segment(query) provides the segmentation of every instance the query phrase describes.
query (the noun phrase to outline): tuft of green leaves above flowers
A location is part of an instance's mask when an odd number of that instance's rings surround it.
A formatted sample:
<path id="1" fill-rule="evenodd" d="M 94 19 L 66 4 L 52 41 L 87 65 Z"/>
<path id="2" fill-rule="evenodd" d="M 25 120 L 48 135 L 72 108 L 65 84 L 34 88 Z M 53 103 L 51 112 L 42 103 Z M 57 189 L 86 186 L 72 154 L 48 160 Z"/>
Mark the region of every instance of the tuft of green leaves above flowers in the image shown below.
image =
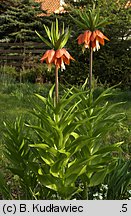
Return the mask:
<path id="1" fill-rule="evenodd" d="M 101 20 L 100 14 L 100 10 L 97 8 L 93 7 L 93 9 L 88 9 L 90 10 L 82 9 L 84 10 L 76 9 L 72 11 L 77 15 L 78 18 L 79 16 L 79 20 L 70 15 L 74 21 L 81 29 L 86 30 L 88 29 L 89 30 L 93 32 L 94 31 L 97 29 L 99 29 L 105 26 L 110 23 L 107 18 L 103 20 L 103 17 Z"/>
<path id="2" fill-rule="evenodd" d="M 60 33 L 59 28 L 58 19 L 56 19 L 56 22 L 52 22 L 51 29 L 49 29 L 49 27 L 45 25 L 44 24 L 44 28 L 48 37 L 48 39 L 46 39 L 36 31 L 35 31 L 36 33 L 45 44 L 51 48 L 53 48 L 55 50 L 62 49 L 66 44 L 70 36 L 71 30 L 69 27 L 65 29 L 64 22 L 63 25 L 62 30 Z"/>

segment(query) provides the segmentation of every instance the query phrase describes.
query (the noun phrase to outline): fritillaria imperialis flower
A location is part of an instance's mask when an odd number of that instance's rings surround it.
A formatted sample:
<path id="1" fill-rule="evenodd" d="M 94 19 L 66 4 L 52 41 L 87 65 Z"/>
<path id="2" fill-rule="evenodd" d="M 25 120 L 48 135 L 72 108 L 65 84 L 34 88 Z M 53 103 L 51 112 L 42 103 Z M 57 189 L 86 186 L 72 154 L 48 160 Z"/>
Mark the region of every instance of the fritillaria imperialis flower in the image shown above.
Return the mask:
<path id="1" fill-rule="evenodd" d="M 69 65 L 70 64 L 70 60 L 74 60 L 74 59 L 68 52 L 64 47 L 69 39 L 70 33 L 71 30 L 68 27 L 65 31 L 64 27 L 64 23 L 63 22 L 63 27 L 61 32 L 60 33 L 58 25 L 58 21 L 56 18 L 56 23 L 52 22 L 51 29 L 51 30 L 46 26 L 44 24 L 44 27 L 48 37 L 48 40 L 46 39 L 42 36 L 36 31 L 37 34 L 45 44 L 51 48 L 51 49 L 46 51 L 44 55 L 42 56 L 41 61 L 42 62 L 45 60 L 49 70 L 51 69 L 53 63 L 56 67 L 57 66 L 58 70 L 60 67 L 62 71 L 63 70 L 65 69 L 65 64 Z"/>
<path id="2" fill-rule="evenodd" d="M 105 43 L 104 39 L 108 40 L 109 42 L 109 40 L 100 30 L 96 30 L 92 32 L 89 30 L 87 30 L 83 33 L 85 34 L 80 34 L 77 39 L 78 41 L 79 46 L 80 44 L 84 44 L 83 47 L 84 48 L 88 48 L 92 47 L 93 51 L 97 50 L 97 52 L 100 48 L 100 44 L 102 45 L 106 44 Z"/>
<path id="3" fill-rule="evenodd" d="M 56 65 L 58 69 L 61 68 L 61 71 L 65 70 L 65 64 L 69 65 L 70 64 L 70 60 L 74 60 L 74 59 L 65 48 L 61 48 L 63 49 L 59 49 L 55 51 L 54 49 L 49 50 L 48 49 L 42 57 L 41 60 L 42 63 L 45 59 L 47 66 L 48 64 L 48 70 L 51 70 L 52 64 Z"/>
<path id="4" fill-rule="evenodd" d="M 105 41 L 103 40 L 109 40 L 99 29 L 103 27 L 108 24 L 110 23 L 106 21 L 108 20 L 100 20 L 99 10 L 97 10 L 94 8 L 91 10 L 87 10 L 89 11 L 83 10 L 75 10 L 75 11 L 78 16 L 80 20 L 77 19 L 71 16 L 75 22 L 80 28 L 84 30 L 84 33 L 80 34 L 77 39 L 78 41 L 78 45 L 83 44 L 83 52 L 85 48 L 92 48 L 94 52 L 96 50 L 98 51 L 100 48 L 100 44 L 103 45 L 104 45 Z"/>
<path id="5" fill-rule="evenodd" d="M 79 35 L 77 39 L 79 45 L 83 44 L 83 49 L 82 47 L 83 53 L 85 49 L 88 48 L 90 49 L 89 62 L 89 89 L 93 88 L 92 87 L 92 77 L 93 59 L 93 51 L 97 50 L 97 52 L 100 48 L 100 44 L 103 45 L 104 45 L 105 41 L 103 40 L 109 40 L 99 29 L 103 28 L 106 25 L 110 23 L 105 19 L 106 20 L 101 20 L 100 13 L 99 15 L 99 10 L 95 8 L 95 5 L 94 5 L 92 10 L 89 9 L 88 11 L 85 9 L 75 9 L 74 12 L 76 13 L 77 17 L 78 18 L 75 18 L 71 16 L 74 21 L 84 32 Z"/>
<path id="6" fill-rule="evenodd" d="M 62 31 L 59 31 L 58 21 L 56 18 L 56 22 L 52 22 L 51 29 L 44 25 L 45 30 L 48 37 L 48 39 L 46 39 L 42 36 L 36 31 L 37 34 L 44 43 L 52 49 L 46 51 L 42 57 L 41 60 L 42 64 L 45 60 L 48 66 L 48 70 L 51 70 L 53 63 L 55 66 L 55 105 L 57 105 L 59 101 L 58 80 L 58 71 L 60 67 L 62 71 L 65 70 L 65 64 L 69 65 L 70 64 L 70 60 L 74 60 L 74 59 L 64 47 L 69 39 L 70 33 L 71 30 L 68 27 L 65 31 L 64 24 L 63 22 L 63 26 Z"/>

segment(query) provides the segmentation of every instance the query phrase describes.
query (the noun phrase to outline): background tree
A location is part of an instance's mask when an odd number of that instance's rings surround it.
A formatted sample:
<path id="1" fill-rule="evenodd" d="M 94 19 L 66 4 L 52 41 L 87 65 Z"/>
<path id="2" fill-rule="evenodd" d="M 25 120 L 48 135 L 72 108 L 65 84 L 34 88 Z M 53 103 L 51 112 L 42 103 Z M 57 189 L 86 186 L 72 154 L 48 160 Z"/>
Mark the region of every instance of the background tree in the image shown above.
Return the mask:
<path id="1" fill-rule="evenodd" d="M 39 13 L 41 13 L 40 6 L 40 4 L 33 2 L 35 1 L 29 0 L 8 0 L 5 5 L 4 1 L 2 1 L 2 4 L 0 18 L 0 40 L 3 41 L 8 41 L 12 42 L 17 41 L 27 41 L 32 40 L 33 42 L 36 38 L 35 29 L 39 29 L 41 26 L 41 22 L 39 16 L 36 15 Z"/>
<path id="2" fill-rule="evenodd" d="M 14 5 L 15 0 L 14 1 L 10 0 L 5 0 L 7 1 L 3 0 L 0 0 L 0 14 L 4 12 L 8 9 L 9 6 Z"/>
<path id="3" fill-rule="evenodd" d="M 126 6 L 126 1 L 120 0 L 119 4 L 115 2 L 109 2 L 105 1 L 101 6 L 103 15 L 108 16 L 110 19 L 111 23 L 106 29 L 106 33 L 109 37 L 112 43 L 105 45 L 109 48 L 107 50 L 106 47 L 103 47 L 103 55 L 101 52 L 101 55 L 97 56 L 97 60 L 95 63 L 95 73 L 96 77 L 99 77 L 99 79 L 102 83 L 106 82 L 112 85 L 116 84 L 121 82 L 121 87 L 130 87 L 131 89 L 131 83 L 130 64 L 130 60 L 131 56 L 130 51 L 130 45 L 131 41 L 130 34 L 130 6 L 128 9 Z M 99 62 L 99 67 L 98 65 Z"/>

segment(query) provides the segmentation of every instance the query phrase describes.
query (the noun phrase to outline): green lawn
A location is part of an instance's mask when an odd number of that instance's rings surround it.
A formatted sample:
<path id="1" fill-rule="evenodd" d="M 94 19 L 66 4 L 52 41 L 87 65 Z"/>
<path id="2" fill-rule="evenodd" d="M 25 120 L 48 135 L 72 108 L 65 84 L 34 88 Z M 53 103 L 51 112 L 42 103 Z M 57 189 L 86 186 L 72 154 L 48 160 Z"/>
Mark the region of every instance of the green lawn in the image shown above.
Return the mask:
<path id="1" fill-rule="evenodd" d="M 35 93 L 38 93 L 44 95 L 44 96 L 47 95 L 48 88 L 43 85 L 44 86 L 37 84 L 39 85 L 35 84 L 10 84 L 8 85 L 1 85 L 0 94 L 0 127 L 1 127 L 3 123 L 2 122 L 7 120 L 11 120 L 12 121 L 17 116 L 22 114 L 26 114 L 28 110 L 32 108 L 33 107 L 33 103 L 35 99 Z"/>

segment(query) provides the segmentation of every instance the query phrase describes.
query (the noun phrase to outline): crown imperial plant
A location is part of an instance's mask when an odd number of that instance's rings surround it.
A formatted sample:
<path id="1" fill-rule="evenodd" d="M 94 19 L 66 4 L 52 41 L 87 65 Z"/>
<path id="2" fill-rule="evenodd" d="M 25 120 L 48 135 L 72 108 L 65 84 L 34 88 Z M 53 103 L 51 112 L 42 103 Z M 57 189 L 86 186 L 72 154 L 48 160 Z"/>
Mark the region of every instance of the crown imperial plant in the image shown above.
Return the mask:
<path id="1" fill-rule="evenodd" d="M 104 40 L 109 40 L 101 31 L 100 29 L 110 23 L 106 20 L 108 19 L 102 20 L 100 19 L 100 15 L 99 10 L 95 9 L 95 7 L 94 6 L 92 10 L 89 9 L 88 11 L 86 10 L 82 10 L 78 9 L 74 10 L 78 18 L 75 18 L 71 16 L 74 21 L 84 32 L 79 35 L 77 39 L 79 45 L 83 44 L 82 51 L 83 49 L 83 53 L 87 47 L 88 48 L 90 49 L 90 59 L 89 78 L 89 87 L 91 90 L 92 82 L 92 69 L 93 55 L 93 51 L 99 50 L 100 48 L 100 44 L 104 46 L 105 42 Z"/>
<path id="2" fill-rule="evenodd" d="M 59 100 L 58 93 L 58 70 L 60 67 L 62 71 L 65 70 L 65 64 L 68 65 L 70 64 L 70 60 L 75 60 L 64 47 L 66 44 L 69 38 L 71 30 L 70 31 L 69 26 L 66 30 L 64 27 L 64 22 L 63 25 L 62 32 L 59 31 L 59 28 L 58 21 L 56 18 L 56 22 L 52 22 L 51 29 L 49 29 L 49 27 L 45 25 L 44 24 L 44 28 L 48 37 L 48 40 L 47 40 L 36 31 L 37 34 L 44 43 L 52 49 L 46 51 L 42 57 L 41 60 L 41 62 L 46 61 L 46 63 L 48 66 L 48 70 L 51 70 L 53 63 L 55 66 L 55 84 L 56 88 L 55 91 L 56 99 L 56 103 L 58 103 L 58 98 Z"/>

